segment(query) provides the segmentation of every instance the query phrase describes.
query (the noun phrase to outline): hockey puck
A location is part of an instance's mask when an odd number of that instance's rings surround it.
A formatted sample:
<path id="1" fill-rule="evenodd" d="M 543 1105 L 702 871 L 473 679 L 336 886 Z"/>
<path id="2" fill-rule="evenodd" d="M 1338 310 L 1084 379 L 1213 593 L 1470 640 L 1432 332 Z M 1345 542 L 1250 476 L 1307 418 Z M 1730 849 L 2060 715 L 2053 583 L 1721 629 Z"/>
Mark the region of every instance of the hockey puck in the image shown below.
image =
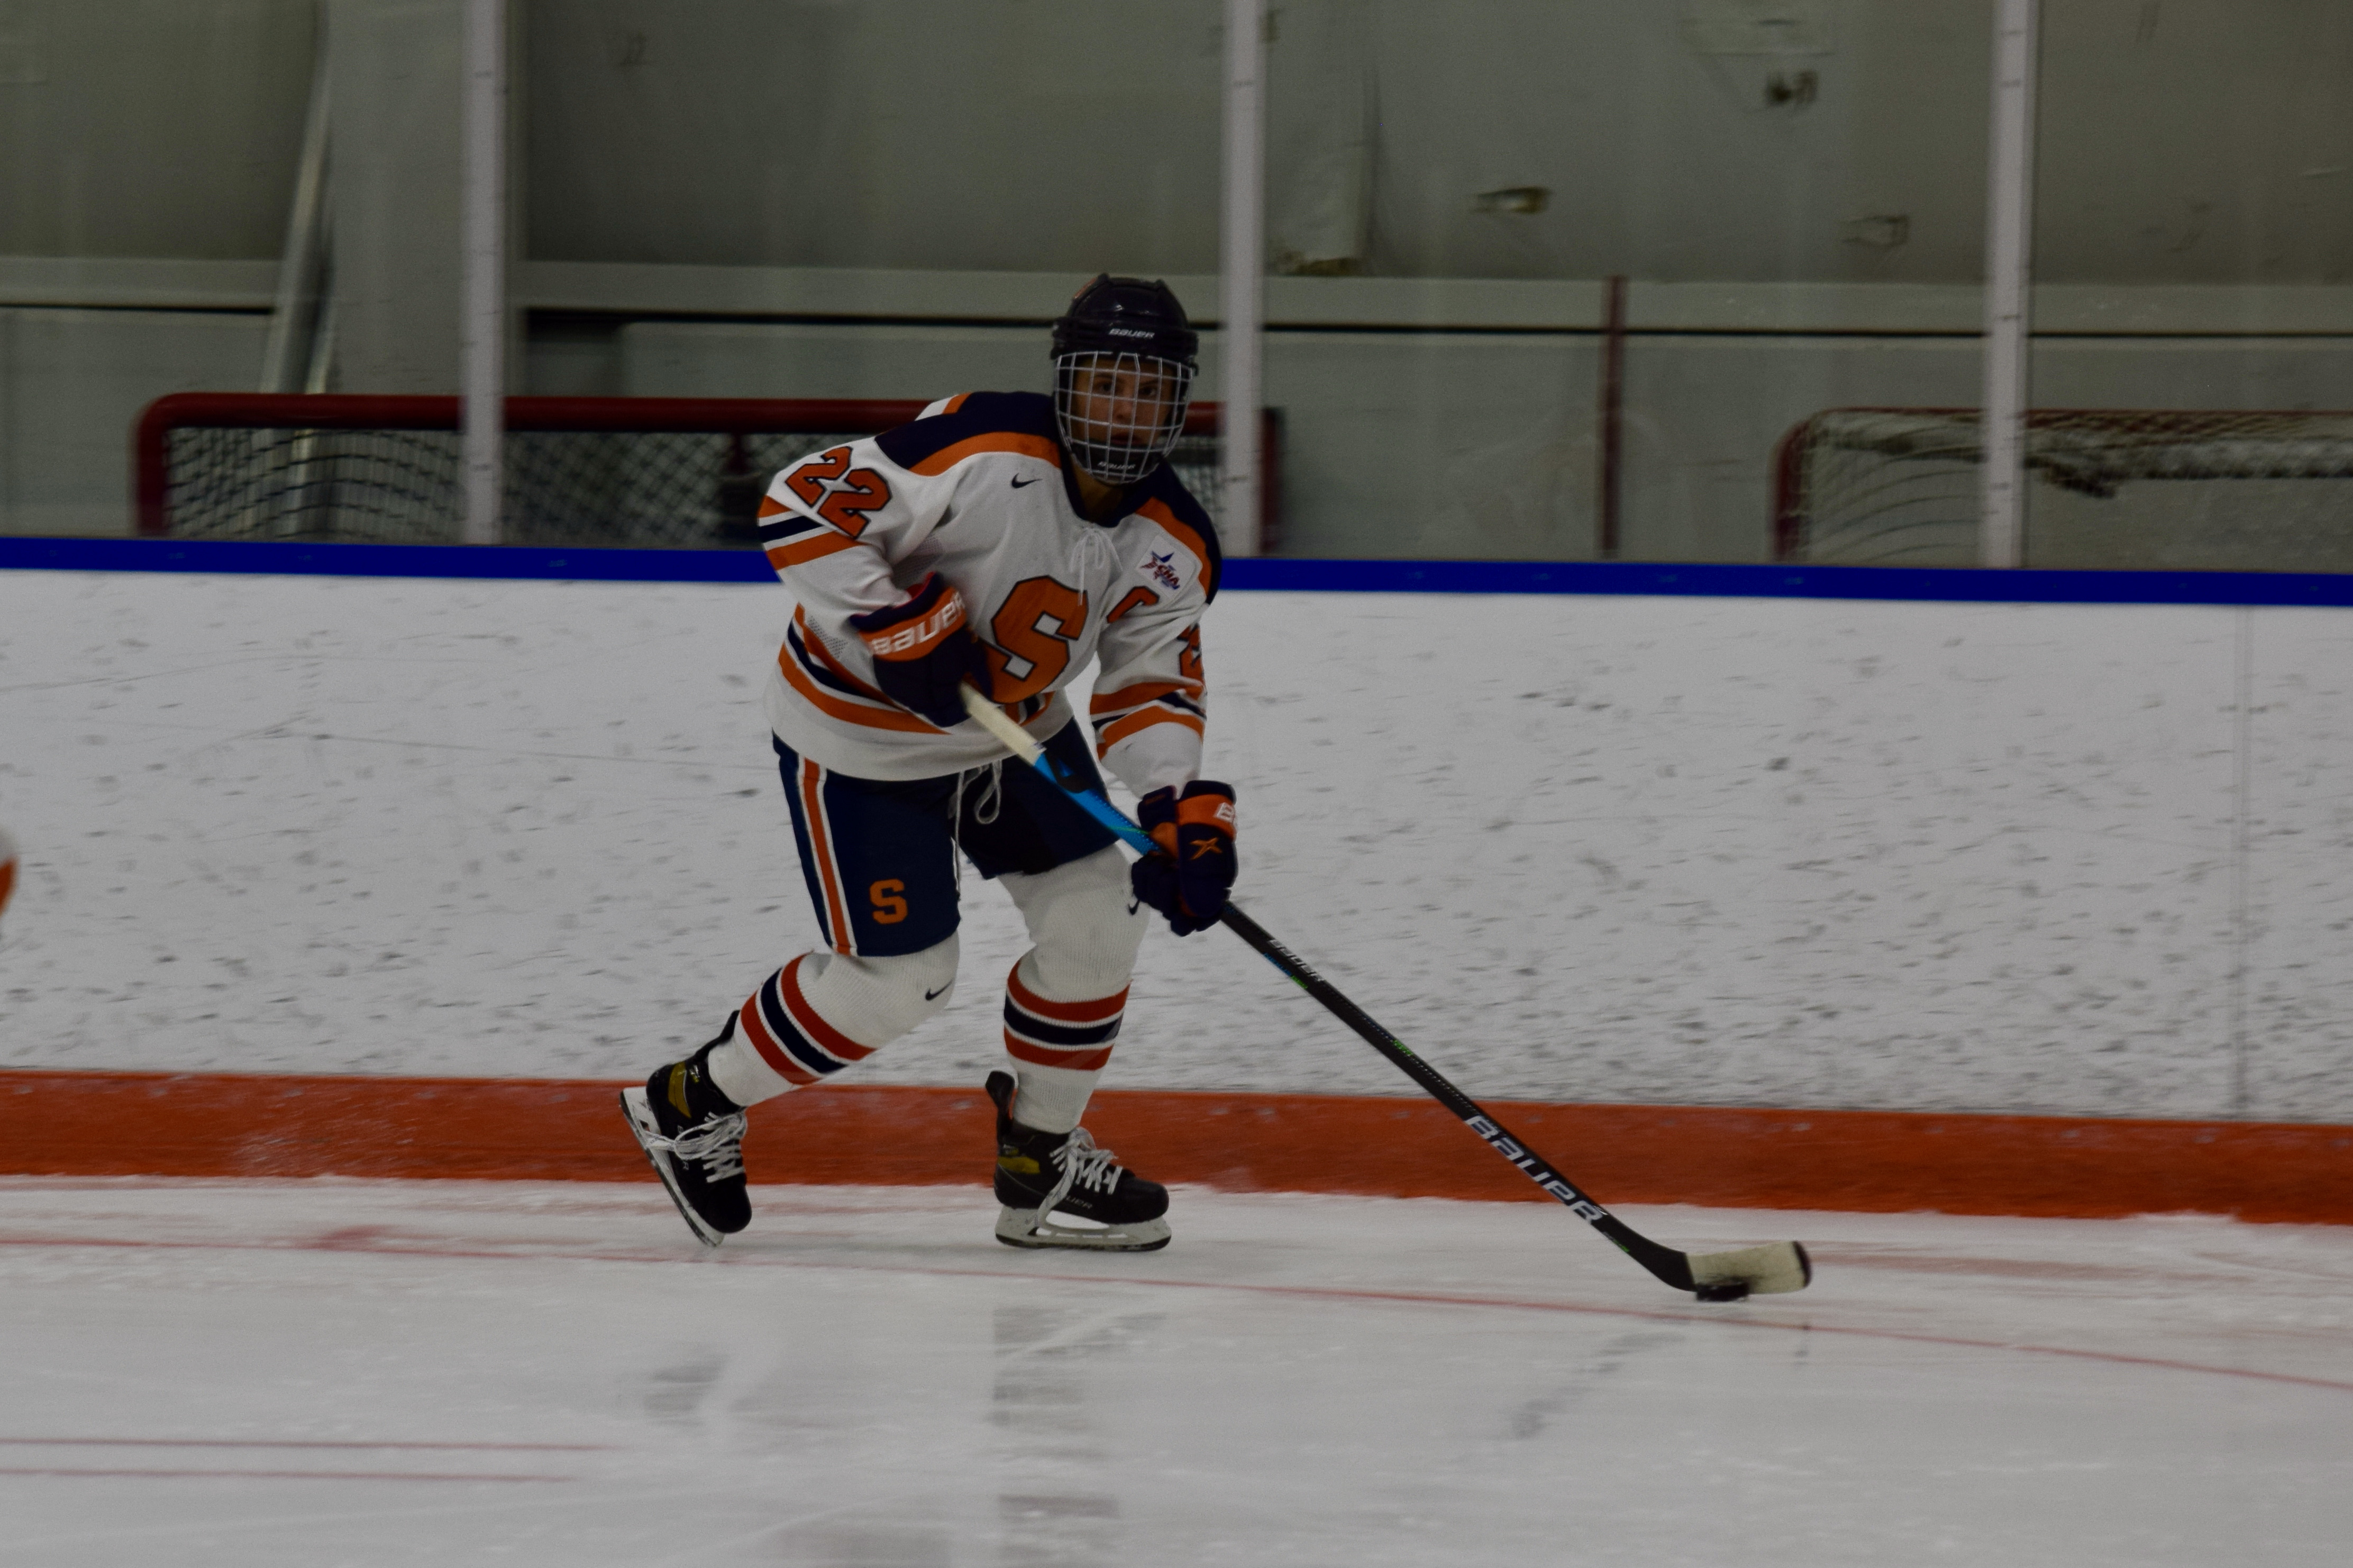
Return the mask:
<path id="1" fill-rule="evenodd" d="M 1750 1287 L 1746 1281 L 1729 1280 L 1710 1283 L 1694 1288 L 1694 1295 L 1697 1300 L 1704 1302 L 1725 1302 L 1745 1300 L 1750 1293 Z"/>

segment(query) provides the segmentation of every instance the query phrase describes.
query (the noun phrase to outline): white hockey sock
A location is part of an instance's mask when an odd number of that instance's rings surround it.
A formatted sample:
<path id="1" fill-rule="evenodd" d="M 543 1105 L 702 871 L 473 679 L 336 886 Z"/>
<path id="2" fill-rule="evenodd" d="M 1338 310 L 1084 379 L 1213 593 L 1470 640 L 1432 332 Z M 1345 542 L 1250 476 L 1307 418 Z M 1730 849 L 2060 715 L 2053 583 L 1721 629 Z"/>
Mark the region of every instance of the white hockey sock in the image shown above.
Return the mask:
<path id="1" fill-rule="evenodd" d="M 953 936 L 916 954 L 871 958 L 825 952 L 804 953 L 772 974 L 735 1014 L 732 1036 L 710 1054 L 709 1070 L 712 1082 L 735 1104 L 747 1106 L 821 1080 L 906 1033 L 948 1005 L 957 960 L 957 939 Z"/>
<path id="2" fill-rule="evenodd" d="M 1049 1132 L 1068 1132 L 1078 1126 L 1121 1026 L 1127 994 L 1125 985 L 1109 996 L 1071 999 L 1055 995 L 1040 983 L 1034 948 L 1008 972 L 1004 1016 L 1006 1047 L 1018 1085 L 1012 1114 L 1020 1124 Z"/>

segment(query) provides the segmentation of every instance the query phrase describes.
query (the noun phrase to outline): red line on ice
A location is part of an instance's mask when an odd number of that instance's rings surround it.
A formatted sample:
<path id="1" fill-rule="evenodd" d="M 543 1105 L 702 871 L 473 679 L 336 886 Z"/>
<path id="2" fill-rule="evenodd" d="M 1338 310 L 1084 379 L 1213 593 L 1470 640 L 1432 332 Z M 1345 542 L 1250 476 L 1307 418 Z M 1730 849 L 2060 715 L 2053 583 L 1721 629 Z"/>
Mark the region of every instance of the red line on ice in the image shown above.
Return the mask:
<path id="1" fill-rule="evenodd" d="M 122 1240 L 114 1238 L 0 1237 L 0 1247 L 301 1251 L 511 1262 L 582 1261 L 833 1270 L 908 1276 L 1001 1279 L 1028 1279 L 1063 1283 L 1240 1292 L 1304 1298 L 1533 1311 L 1820 1334 L 2047 1356 L 2215 1375 L 2353 1393 L 2352 1382 L 2084 1349 L 1859 1327 L 1730 1318 L 1718 1314 L 1419 1292 L 1172 1279 L 1056 1274 L 1008 1268 L 987 1269 L 856 1263 L 670 1251 L 497 1251 L 476 1248 L 354 1245 L 344 1231 L 339 1239 L 269 1242 Z"/>

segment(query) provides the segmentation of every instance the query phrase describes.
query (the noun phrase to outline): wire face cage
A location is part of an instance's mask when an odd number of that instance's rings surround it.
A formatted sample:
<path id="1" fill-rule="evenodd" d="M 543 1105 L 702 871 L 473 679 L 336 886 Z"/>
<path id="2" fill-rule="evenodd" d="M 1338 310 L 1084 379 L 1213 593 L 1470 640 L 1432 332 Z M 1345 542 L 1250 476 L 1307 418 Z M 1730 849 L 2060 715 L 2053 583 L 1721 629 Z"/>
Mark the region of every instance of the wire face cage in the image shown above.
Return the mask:
<path id="1" fill-rule="evenodd" d="M 2027 563 L 2046 566 L 2339 571 L 2353 569 L 2353 413 L 2172 410 L 2036 409 L 2027 414 L 2025 466 L 2031 478 Z M 1814 414 L 1785 435 L 1775 457 L 1775 559 L 1841 564 L 1967 565 L 1978 563 L 1983 444 L 1977 409 L 1842 408 Z"/>
<path id="2" fill-rule="evenodd" d="M 1082 351 L 1058 355 L 1055 360 L 1055 408 L 1062 439 L 1082 470 L 1109 484 L 1127 484 L 1144 478 L 1180 440 L 1185 425 L 1193 368 L 1172 359 L 1130 352 Z"/>
<path id="3" fill-rule="evenodd" d="M 453 397 L 183 394 L 160 399 L 143 413 L 137 433 L 137 522 L 141 534 L 191 538 L 446 544 L 459 542 L 463 500 L 459 401 Z M 725 548 L 751 546 L 758 501 L 776 471 L 812 453 L 913 420 L 925 405 L 911 400 L 776 400 L 510 397 L 507 405 L 502 542 L 562 547 Z M 1219 511 L 1219 406 L 1181 405 L 1166 456 L 1229 541 L 1235 537 Z M 1252 542 L 1261 552 L 1273 544 L 1274 489 L 1271 484 Z M 1271 472 L 1278 420 L 1270 410 L 1261 422 L 1262 458 Z"/>

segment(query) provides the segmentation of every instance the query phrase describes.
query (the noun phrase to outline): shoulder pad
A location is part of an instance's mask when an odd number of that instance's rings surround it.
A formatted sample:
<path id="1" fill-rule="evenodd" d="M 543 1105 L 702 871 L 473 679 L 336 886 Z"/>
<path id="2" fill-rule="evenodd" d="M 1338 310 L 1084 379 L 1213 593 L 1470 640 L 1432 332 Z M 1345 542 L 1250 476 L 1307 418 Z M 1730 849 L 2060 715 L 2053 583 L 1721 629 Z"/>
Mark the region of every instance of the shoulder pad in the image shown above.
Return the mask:
<path id="1" fill-rule="evenodd" d="M 930 475 L 941 473 L 963 459 L 987 451 L 1017 452 L 1060 464 L 1051 399 L 1040 393 L 968 393 L 932 406 L 938 410 L 879 436 L 876 442 L 885 458 L 910 472 Z"/>

